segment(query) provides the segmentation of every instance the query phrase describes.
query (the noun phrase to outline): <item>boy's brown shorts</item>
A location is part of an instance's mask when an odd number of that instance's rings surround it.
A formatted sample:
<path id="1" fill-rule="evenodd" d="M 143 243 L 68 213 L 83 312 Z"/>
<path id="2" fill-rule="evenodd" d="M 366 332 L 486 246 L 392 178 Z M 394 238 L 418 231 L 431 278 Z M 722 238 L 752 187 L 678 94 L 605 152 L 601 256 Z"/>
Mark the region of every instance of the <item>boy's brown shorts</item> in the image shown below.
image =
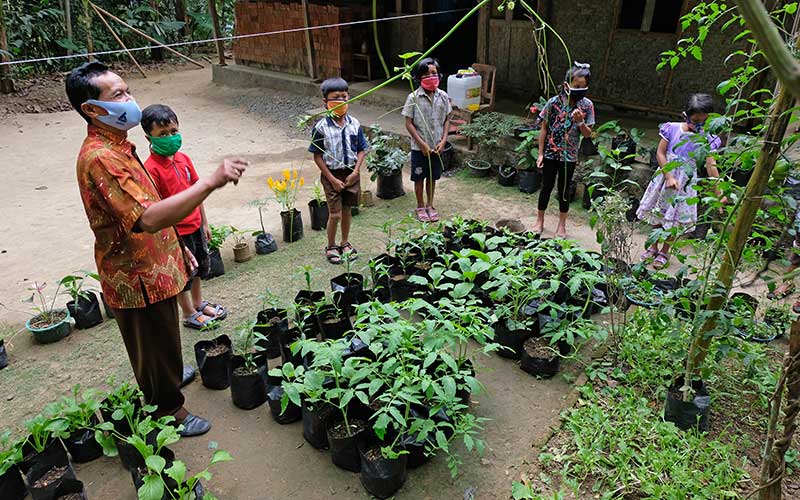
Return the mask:
<path id="1" fill-rule="evenodd" d="M 325 194 L 328 206 L 328 210 L 330 214 L 340 214 L 344 206 L 350 207 L 358 205 L 360 190 L 360 176 L 354 184 L 346 187 L 338 193 L 333 187 L 329 180 L 322 174 L 321 181 Z M 337 169 L 331 171 L 334 177 L 343 181 L 354 171 L 350 169 Z"/>

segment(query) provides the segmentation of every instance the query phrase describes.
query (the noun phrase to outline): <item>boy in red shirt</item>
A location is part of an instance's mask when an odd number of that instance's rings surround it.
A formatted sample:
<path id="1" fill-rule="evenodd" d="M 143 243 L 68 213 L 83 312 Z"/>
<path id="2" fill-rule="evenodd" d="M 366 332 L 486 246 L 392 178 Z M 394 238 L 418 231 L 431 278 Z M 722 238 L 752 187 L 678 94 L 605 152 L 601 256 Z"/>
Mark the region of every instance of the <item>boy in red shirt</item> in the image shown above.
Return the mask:
<path id="1" fill-rule="evenodd" d="M 150 143 L 151 154 L 144 164 L 162 198 L 166 198 L 185 190 L 197 182 L 199 178 L 189 157 L 178 151 L 182 144 L 178 119 L 173 110 L 166 105 L 157 104 L 149 106 L 142 111 L 141 125 Z M 198 264 L 197 272 L 178 296 L 178 301 L 183 313 L 184 326 L 198 330 L 214 326 L 216 321 L 224 319 L 228 313 L 222 306 L 202 300 L 201 281 L 209 271 L 210 260 L 207 244 L 210 237 L 210 230 L 202 203 L 193 212 L 175 226 L 184 246 L 195 256 Z"/>

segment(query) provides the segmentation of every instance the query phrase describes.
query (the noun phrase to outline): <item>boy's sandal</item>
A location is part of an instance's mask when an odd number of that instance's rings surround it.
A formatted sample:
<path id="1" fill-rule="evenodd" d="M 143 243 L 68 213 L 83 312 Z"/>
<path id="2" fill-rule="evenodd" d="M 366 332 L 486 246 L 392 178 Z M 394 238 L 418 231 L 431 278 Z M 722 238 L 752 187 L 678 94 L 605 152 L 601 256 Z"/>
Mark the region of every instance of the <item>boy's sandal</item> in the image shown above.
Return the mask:
<path id="1" fill-rule="evenodd" d="M 350 242 L 345 242 L 340 248 L 343 257 L 345 257 L 352 261 L 358 259 L 358 251 L 354 248 Z"/>
<path id="2" fill-rule="evenodd" d="M 219 326 L 219 323 L 217 323 L 212 319 L 201 319 L 204 315 L 201 311 L 197 311 L 187 318 L 185 318 L 183 324 L 185 327 L 197 330 L 205 330 L 215 328 Z"/>
<path id="3" fill-rule="evenodd" d="M 656 257 L 659 253 L 658 249 L 650 248 L 645 251 L 645 252 L 641 254 L 640 259 L 643 261 L 648 261 Z"/>
<path id="4" fill-rule="evenodd" d="M 419 221 L 422 222 L 430 222 L 430 220 L 427 209 L 425 208 L 417 208 L 416 211 L 416 215 Z"/>
<path id="5" fill-rule="evenodd" d="M 328 261 L 332 264 L 341 264 L 342 261 L 339 247 L 335 246 L 329 246 L 325 248 L 325 254 Z"/>
<path id="6" fill-rule="evenodd" d="M 214 311 L 212 319 L 217 320 L 222 320 L 226 318 L 228 313 L 226 309 L 222 306 L 218 304 L 211 303 L 207 301 L 202 301 L 200 306 L 195 309 L 199 312 L 206 315 L 205 310 L 208 306 L 209 307 L 215 310 Z"/>
<path id="7" fill-rule="evenodd" d="M 653 268 L 659 270 L 663 269 L 668 267 L 670 258 L 668 254 L 659 251 L 657 255 L 654 259 L 653 264 Z"/>
<path id="8" fill-rule="evenodd" d="M 435 208 L 431 207 L 427 209 L 427 214 L 430 222 L 438 222 L 440 219 L 439 215 Z"/>
<path id="9" fill-rule="evenodd" d="M 775 291 L 767 293 L 767 298 L 771 300 L 779 300 L 784 298 L 794 292 L 795 288 L 795 283 L 784 283 L 774 290 Z"/>

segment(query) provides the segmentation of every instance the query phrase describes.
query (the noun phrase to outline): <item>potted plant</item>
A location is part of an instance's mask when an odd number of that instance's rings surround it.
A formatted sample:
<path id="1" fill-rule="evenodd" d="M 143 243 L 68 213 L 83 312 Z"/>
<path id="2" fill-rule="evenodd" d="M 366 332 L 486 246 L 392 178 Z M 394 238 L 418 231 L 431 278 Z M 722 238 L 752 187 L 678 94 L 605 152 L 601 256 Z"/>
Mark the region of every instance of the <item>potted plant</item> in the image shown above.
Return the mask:
<path id="1" fill-rule="evenodd" d="M 221 247 L 227 238 L 236 232 L 235 228 L 226 225 L 220 226 L 210 225 L 211 238 L 208 242 L 208 246 L 210 254 L 210 265 L 209 278 L 220 276 L 225 274 L 224 263 L 221 256 Z"/>
<path id="2" fill-rule="evenodd" d="M 236 330 L 234 345 L 234 354 L 229 365 L 230 375 L 230 387 L 232 400 L 235 406 L 242 409 L 249 410 L 256 408 L 266 402 L 267 389 L 266 384 L 266 365 L 258 365 L 255 351 L 258 334 L 254 331 L 255 323 L 251 321 L 239 325 Z"/>
<path id="3" fill-rule="evenodd" d="M 211 340 L 202 340 L 195 343 L 194 348 L 198 368 L 203 386 L 212 389 L 220 390 L 228 388 L 230 384 L 229 368 L 228 368 L 232 354 L 232 343 L 230 338 L 226 335 L 221 335 Z"/>
<path id="4" fill-rule="evenodd" d="M 283 234 L 283 241 L 288 242 L 292 242 L 297 241 L 303 237 L 303 226 L 301 212 L 296 210 L 295 206 L 299 191 L 305 182 L 304 178 L 299 176 L 299 171 L 296 169 L 286 169 L 282 171 L 283 179 L 276 180 L 269 176 L 267 182 L 269 187 L 281 208 L 281 214 Z"/>
<path id="5" fill-rule="evenodd" d="M 66 306 L 71 316 L 75 321 L 75 327 L 78 329 L 87 329 L 102 323 L 103 320 L 99 302 L 93 290 L 86 286 L 86 278 L 92 278 L 99 281 L 99 277 L 96 273 L 92 273 L 87 271 L 80 271 L 72 275 L 69 275 L 63 278 L 60 283 L 64 290 L 64 293 L 70 296 L 72 300 L 67 302 Z"/>
<path id="6" fill-rule="evenodd" d="M 252 250 L 249 244 L 249 233 L 238 231 L 234 235 L 235 242 L 234 249 L 234 260 L 238 263 L 248 262 L 252 257 Z"/>
<path id="7" fill-rule="evenodd" d="M 59 436 L 69 452 L 74 462 L 85 463 L 95 460 L 103 455 L 102 447 L 95 438 L 95 426 L 100 423 L 96 413 L 102 406 L 95 390 L 88 390 L 81 393 L 81 386 L 76 384 L 73 388 L 71 397 L 64 396 L 57 402 L 48 407 L 47 412 L 62 420 L 66 423 L 66 427 Z"/>
<path id="8" fill-rule="evenodd" d="M 377 182 L 377 197 L 384 199 L 393 199 L 404 195 L 402 175 L 402 169 L 407 160 L 407 154 L 400 148 L 393 145 L 394 141 L 392 137 L 383 131 L 378 124 L 371 125 L 372 133 L 370 151 L 366 163 L 367 169 L 370 173 L 371 180 Z"/>
<path id="9" fill-rule="evenodd" d="M 490 294 L 491 299 L 496 303 L 494 313 L 497 318 L 494 328 L 495 340 L 501 347 L 498 351 L 499 356 L 514 359 L 520 358 L 525 341 L 539 331 L 535 330 L 537 317 L 525 313 L 526 306 L 538 296 L 538 292 L 531 284 L 531 271 L 519 254 L 512 256 L 506 257 L 502 262 L 505 271 L 497 276 L 491 283 L 493 290 Z"/>
<path id="10" fill-rule="evenodd" d="M 292 361 L 284 361 L 280 366 L 269 371 L 267 382 L 267 400 L 273 420 L 282 425 L 293 423 L 302 419 L 302 411 L 301 406 L 290 401 L 288 397 L 284 397 L 286 392 L 283 386 L 283 381 L 290 381 L 295 379 L 295 366 L 303 367 L 299 365 L 295 365 Z M 295 344 L 297 349 L 299 352 L 299 345 Z"/>
<path id="11" fill-rule="evenodd" d="M 319 332 L 318 321 L 316 315 L 316 304 L 325 299 L 325 291 L 312 290 L 312 275 L 317 272 L 317 267 L 310 265 L 304 265 L 299 268 L 298 274 L 302 275 L 305 282 L 306 288 L 299 290 L 294 299 L 294 311 L 295 325 L 309 338 L 315 338 Z"/>
<path id="12" fill-rule="evenodd" d="M 538 150 L 539 130 L 531 130 L 521 134 L 522 141 L 515 149 L 517 156 L 517 178 L 519 190 L 525 193 L 530 194 L 535 192 L 539 189 L 540 183 L 540 178 L 539 171 L 537 167 L 537 161 L 539 154 Z"/>
<path id="13" fill-rule="evenodd" d="M 355 305 L 359 304 L 359 295 L 364 289 L 364 275 L 352 272 L 352 263 L 355 259 L 355 257 L 346 252 L 342 257 L 345 267 L 345 273 L 336 276 L 330 280 L 330 284 L 333 295 L 334 304 L 343 309 L 350 315 L 353 314 Z"/>
<path id="14" fill-rule="evenodd" d="M 19 465 L 20 470 L 28 477 L 28 485 L 32 484 L 50 471 L 54 471 L 63 473 L 70 465 L 69 459 L 61 441 L 56 435 L 65 431 L 68 426 L 64 420 L 38 414 L 25 422 L 25 429 L 29 433 L 21 447 L 23 458 Z M 33 470 L 35 477 L 30 477 Z"/>
<path id="15" fill-rule="evenodd" d="M 11 435 L 9 431 L 5 431 L 0 436 L 0 498 L 11 500 L 22 500 L 28 495 L 28 490 L 17 465 L 22 462 L 22 442 L 18 441 L 15 442 L 11 440 Z"/>
<path id="16" fill-rule="evenodd" d="M 492 165 L 501 165 L 505 163 L 502 146 L 505 139 L 511 137 L 518 122 L 514 117 L 495 112 L 478 114 L 471 122 L 460 127 L 460 133 L 478 143 L 478 148 L 479 159 L 468 160 L 467 164 L 472 175 L 478 177 L 488 177 Z"/>
<path id="17" fill-rule="evenodd" d="M 312 230 L 321 230 L 326 228 L 329 215 L 327 203 L 322 187 L 319 180 L 316 180 L 313 186 L 313 198 L 308 202 L 310 220 Z"/>
<path id="18" fill-rule="evenodd" d="M 152 446 L 145 446 L 140 451 L 145 460 L 145 467 L 132 471 L 133 481 L 138 493 L 139 500 L 161 500 L 165 498 L 173 500 L 218 500 L 215 496 L 204 489 L 200 480 L 211 480 L 211 474 L 207 468 L 191 476 L 188 476 L 186 463 L 177 460 L 170 463 L 157 454 L 157 450 L 152 451 Z M 221 450 L 216 450 L 212 455 L 209 466 L 219 463 L 233 460 L 228 452 Z"/>
<path id="19" fill-rule="evenodd" d="M 27 330 L 31 333 L 38 342 L 44 344 L 56 342 L 68 336 L 71 330 L 70 315 L 68 309 L 55 309 L 55 302 L 60 286 L 56 291 L 51 301 L 47 300 L 44 293 L 47 284 L 36 282 L 29 288 L 34 291 L 30 298 L 25 301 L 32 304 L 37 314 L 27 321 L 26 326 Z"/>
<path id="20" fill-rule="evenodd" d="M 278 299 L 269 289 L 265 289 L 264 293 L 260 295 L 262 301 L 261 310 L 257 313 L 256 322 L 253 328 L 257 335 L 256 342 L 256 349 L 260 353 L 256 356 L 259 364 L 266 365 L 266 360 L 281 357 L 280 341 L 282 336 L 289 330 L 288 313 L 286 309 L 278 308 Z"/>

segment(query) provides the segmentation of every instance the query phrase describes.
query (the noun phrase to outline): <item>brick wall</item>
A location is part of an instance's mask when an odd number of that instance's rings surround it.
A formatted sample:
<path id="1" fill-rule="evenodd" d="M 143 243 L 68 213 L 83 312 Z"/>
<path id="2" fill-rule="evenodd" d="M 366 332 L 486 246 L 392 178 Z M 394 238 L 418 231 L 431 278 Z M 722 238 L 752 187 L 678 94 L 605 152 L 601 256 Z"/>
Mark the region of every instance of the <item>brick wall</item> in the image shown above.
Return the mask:
<path id="1" fill-rule="evenodd" d="M 307 63 L 308 59 L 304 31 L 239 39 L 234 41 L 233 52 L 237 64 L 261 67 L 267 69 L 301 75 L 308 75 Z M 364 28 L 356 26 L 318 29 L 311 32 L 316 59 L 317 75 L 321 78 L 340 76 L 350 80 L 352 74 L 352 55 L 354 51 L 360 52 L 360 44 L 365 32 Z M 238 0 L 235 7 L 236 35 L 304 28 L 304 22 L 301 1 L 259 0 Z M 362 5 L 352 6 L 329 4 L 309 3 L 310 26 L 334 24 L 370 18 L 370 8 Z"/>

